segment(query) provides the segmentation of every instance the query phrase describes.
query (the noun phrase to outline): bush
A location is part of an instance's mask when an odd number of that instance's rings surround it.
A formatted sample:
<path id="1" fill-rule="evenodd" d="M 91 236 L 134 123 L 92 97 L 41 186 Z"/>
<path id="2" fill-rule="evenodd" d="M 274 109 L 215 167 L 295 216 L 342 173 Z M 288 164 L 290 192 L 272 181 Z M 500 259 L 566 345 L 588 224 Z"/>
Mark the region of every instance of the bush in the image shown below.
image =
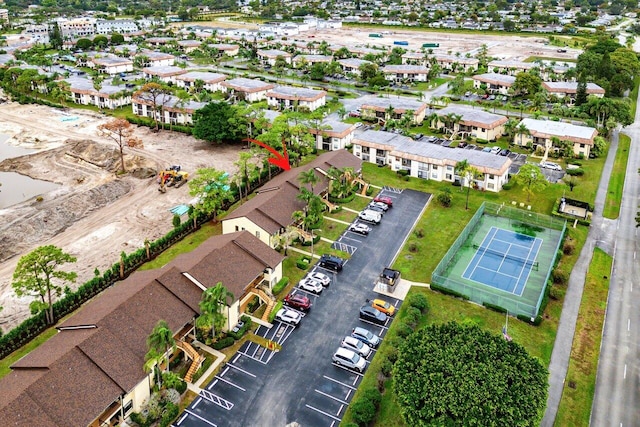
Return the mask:
<path id="1" fill-rule="evenodd" d="M 450 207 L 452 202 L 452 197 L 450 189 L 446 188 L 440 192 L 437 196 L 437 201 L 444 207 Z"/>
<path id="2" fill-rule="evenodd" d="M 422 317 L 422 313 L 419 308 L 413 307 L 408 307 L 410 308 L 406 309 L 405 314 L 404 321 L 408 324 L 414 327 L 417 325 Z"/>
<path id="3" fill-rule="evenodd" d="M 367 399 L 373 403 L 376 408 L 379 408 L 380 402 L 381 404 L 382 397 L 381 393 L 375 388 L 368 388 L 361 393 L 361 397 Z"/>
<path id="4" fill-rule="evenodd" d="M 351 403 L 351 412 L 353 420 L 360 426 L 365 426 L 369 424 L 375 418 L 376 414 L 376 408 L 374 404 L 369 398 L 360 397 L 355 400 L 357 401 Z"/>
<path id="5" fill-rule="evenodd" d="M 252 325 L 252 321 L 250 317 L 246 316 L 242 316 L 240 320 L 244 322 L 244 325 L 237 332 L 229 331 L 227 335 L 235 340 L 239 339 L 250 329 Z"/>
<path id="6" fill-rule="evenodd" d="M 396 331 L 397 335 L 403 338 L 404 338 L 408 337 L 412 332 L 413 334 L 413 328 L 408 325 L 407 323 L 403 322 L 402 322 L 397 326 Z"/>
<path id="7" fill-rule="evenodd" d="M 321 236 L 317 235 L 315 235 L 312 240 L 313 240 L 313 244 L 317 244 L 320 240 Z M 312 245 L 311 241 L 306 240 L 301 243 L 302 246 L 310 246 Z"/>
<path id="8" fill-rule="evenodd" d="M 332 203 L 336 203 L 345 204 L 350 202 L 353 201 L 356 196 L 356 194 L 355 193 L 351 193 L 351 194 L 345 197 L 341 198 L 337 198 L 331 195 L 328 196 L 328 200 Z"/>
<path id="9" fill-rule="evenodd" d="M 151 425 L 151 421 L 147 420 L 147 417 L 144 416 L 139 413 L 133 412 L 130 416 L 132 422 L 136 424 L 141 427 L 147 427 Z"/>
<path id="10" fill-rule="evenodd" d="M 381 370 L 382 374 L 386 377 L 390 377 L 393 367 L 393 363 L 389 360 L 387 359 L 382 362 L 381 366 Z"/>
<path id="11" fill-rule="evenodd" d="M 563 246 L 563 254 L 568 255 L 570 255 L 574 253 L 575 249 L 575 245 L 571 242 L 565 242 Z"/>
<path id="12" fill-rule="evenodd" d="M 229 336 L 226 337 L 218 340 L 214 343 L 212 344 L 212 348 L 217 349 L 215 350 L 220 350 L 224 348 L 228 347 L 234 344 L 235 341 L 233 337 Z"/>
<path id="13" fill-rule="evenodd" d="M 552 271 L 552 279 L 554 284 L 563 285 L 568 284 L 569 274 L 563 270 L 558 268 L 557 268 Z"/>
<path id="14" fill-rule="evenodd" d="M 268 318 L 269 323 L 273 323 L 274 320 L 276 315 L 281 308 L 283 307 L 283 303 L 282 301 L 278 301 L 269 315 Z"/>
<path id="15" fill-rule="evenodd" d="M 162 413 L 162 414 L 159 426 L 164 427 L 168 427 L 174 419 L 178 416 L 179 412 L 179 407 L 175 404 L 171 402 L 168 402 Z"/>
<path id="16" fill-rule="evenodd" d="M 486 302 L 483 302 L 483 306 L 484 306 L 487 308 L 500 313 L 507 313 L 508 311 L 504 308 L 500 306 Z"/>
<path id="17" fill-rule="evenodd" d="M 427 297 L 421 293 L 414 293 L 409 296 L 405 302 L 409 304 L 412 307 L 419 309 L 423 314 L 427 314 L 429 306 Z"/>
<path id="18" fill-rule="evenodd" d="M 400 177 L 404 177 L 408 176 L 410 171 L 405 169 L 401 169 L 396 172 Z"/>
<path id="19" fill-rule="evenodd" d="M 502 187 L 503 190 L 509 190 L 513 188 L 514 184 L 513 180 L 508 182 L 503 184 Z"/>
<path id="20" fill-rule="evenodd" d="M 296 265 L 299 269 L 304 270 L 308 269 L 310 265 L 311 261 L 310 257 L 306 256 L 301 256 L 296 263 Z"/>
<path id="21" fill-rule="evenodd" d="M 272 291 L 274 295 L 278 294 L 287 286 L 289 282 L 289 278 L 284 276 L 276 283 L 277 284 L 273 287 Z"/>
<path id="22" fill-rule="evenodd" d="M 567 175 L 574 176 L 583 176 L 584 174 L 584 169 L 580 168 L 575 168 L 577 169 L 567 169 L 566 171 Z"/>
<path id="23" fill-rule="evenodd" d="M 430 287 L 430 288 L 435 291 L 439 292 L 443 294 L 452 296 L 465 300 L 469 300 L 468 296 L 463 294 L 456 291 L 451 290 L 445 287 L 432 283 L 431 282 Z"/>
<path id="24" fill-rule="evenodd" d="M 424 237 L 424 233 L 423 229 L 417 229 L 414 231 L 414 235 L 418 238 L 422 238 Z"/>

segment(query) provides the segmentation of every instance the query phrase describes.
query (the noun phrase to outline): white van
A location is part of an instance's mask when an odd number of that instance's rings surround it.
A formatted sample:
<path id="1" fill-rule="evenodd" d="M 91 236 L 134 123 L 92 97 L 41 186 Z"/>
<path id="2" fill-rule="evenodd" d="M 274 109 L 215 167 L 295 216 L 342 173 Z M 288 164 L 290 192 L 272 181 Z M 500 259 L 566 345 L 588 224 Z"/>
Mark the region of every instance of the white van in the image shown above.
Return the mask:
<path id="1" fill-rule="evenodd" d="M 368 209 L 361 211 L 358 216 L 361 220 L 376 224 L 379 224 L 381 220 L 381 213 Z"/>

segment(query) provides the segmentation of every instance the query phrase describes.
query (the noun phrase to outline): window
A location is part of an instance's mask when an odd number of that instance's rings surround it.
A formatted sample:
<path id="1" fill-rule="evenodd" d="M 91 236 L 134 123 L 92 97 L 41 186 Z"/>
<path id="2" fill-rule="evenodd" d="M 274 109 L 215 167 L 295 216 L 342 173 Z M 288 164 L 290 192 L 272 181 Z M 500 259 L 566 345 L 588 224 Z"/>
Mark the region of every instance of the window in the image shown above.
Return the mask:
<path id="1" fill-rule="evenodd" d="M 124 405 L 124 413 L 126 414 L 131 410 L 133 405 L 133 401 L 131 400 Z"/>
<path id="2" fill-rule="evenodd" d="M 452 171 L 454 169 L 453 166 L 447 166 L 446 169 L 448 171 Z"/>
<path id="3" fill-rule="evenodd" d="M 237 225 L 236 224 L 235 229 L 236 232 L 239 231 L 239 226 Z"/>
<path id="4" fill-rule="evenodd" d="M 489 179 L 494 179 L 494 175 L 493 174 L 489 174 Z"/>
<path id="5" fill-rule="evenodd" d="M 448 180 L 452 180 L 453 178 L 452 174 L 448 174 L 444 175 L 447 177 L 444 179 Z"/>
<path id="6" fill-rule="evenodd" d="M 585 148 L 585 144 L 580 144 L 580 148 Z"/>
<path id="7" fill-rule="evenodd" d="M 490 189 L 494 189 L 494 184 L 492 183 L 488 183 L 487 188 Z"/>
<path id="8" fill-rule="evenodd" d="M 258 231 L 256 231 L 255 234 L 257 238 L 260 238 L 260 232 Z"/>
<path id="9" fill-rule="evenodd" d="M 434 171 L 438 169 L 438 166 L 436 165 L 432 165 L 432 170 L 434 170 Z"/>

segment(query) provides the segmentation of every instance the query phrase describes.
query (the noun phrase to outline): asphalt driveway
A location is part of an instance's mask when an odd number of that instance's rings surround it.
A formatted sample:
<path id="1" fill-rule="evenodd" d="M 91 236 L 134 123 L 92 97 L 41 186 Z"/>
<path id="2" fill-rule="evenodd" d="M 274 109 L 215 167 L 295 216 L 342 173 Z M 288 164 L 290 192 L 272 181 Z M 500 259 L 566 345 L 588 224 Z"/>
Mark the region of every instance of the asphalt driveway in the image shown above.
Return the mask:
<path id="1" fill-rule="evenodd" d="M 388 267 L 429 200 L 429 194 L 408 190 L 383 189 L 384 194 L 393 198 L 395 206 L 385 213 L 380 225 L 375 226 L 367 237 L 346 231 L 339 241 L 356 249 L 340 274 L 332 274 L 334 282 L 317 297 L 312 297 L 313 306 L 296 330 L 277 321 L 271 330 L 261 327 L 256 333 L 273 338 L 282 343 L 282 351 L 275 353 L 246 344 L 225 366 L 217 377 L 173 425 L 181 426 L 282 426 L 295 421 L 304 426 L 333 426 L 339 423 L 361 379 L 360 374 L 333 365 L 330 359 L 342 340 L 356 326 L 364 327 L 384 338 L 387 327 L 368 324 L 358 319 L 358 309 L 365 301 L 379 296 L 373 290 L 374 282 L 384 267 Z M 400 300 L 385 298 L 398 307 Z"/>

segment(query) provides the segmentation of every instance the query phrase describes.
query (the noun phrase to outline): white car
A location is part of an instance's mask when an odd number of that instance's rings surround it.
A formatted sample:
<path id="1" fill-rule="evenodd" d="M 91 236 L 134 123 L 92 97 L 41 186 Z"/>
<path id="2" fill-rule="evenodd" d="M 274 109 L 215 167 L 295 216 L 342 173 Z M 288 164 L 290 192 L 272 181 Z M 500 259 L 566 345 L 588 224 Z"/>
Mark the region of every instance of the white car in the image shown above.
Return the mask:
<path id="1" fill-rule="evenodd" d="M 276 314 L 275 318 L 280 321 L 294 326 L 298 325 L 302 317 L 300 313 L 294 310 L 291 310 L 286 308 L 282 308 Z"/>
<path id="2" fill-rule="evenodd" d="M 328 275 L 318 272 L 311 272 L 311 273 L 307 275 L 307 278 L 317 281 L 325 287 L 328 287 L 331 283 L 331 279 Z"/>
<path id="3" fill-rule="evenodd" d="M 364 371 L 366 367 L 366 363 L 365 359 L 358 354 L 350 350 L 343 348 L 338 348 L 334 355 L 333 354 L 332 360 L 336 365 L 345 367 L 356 371 L 360 373 Z"/>
<path id="4" fill-rule="evenodd" d="M 349 231 L 357 233 L 364 235 L 368 235 L 372 228 L 365 224 L 361 223 L 353 223 L 355 224 L 351 224 L 348 228 L 348 232 Z"/>
<path id="5" fill-rule="evenodd" d="M 495 146 L 491 148 L 491 153 L 494 154 L 499 154 L 502 149 L 502 148 L 498 146 Z"/>
<path id="6" fill-rule="evenodd" d="M 323 289 L 323 285 L 319 282 L 315 280 L 308 277 L 303 279 L 297 284 L 299 288 L 316 294 L 320 294 L 321 293 Z"/>
<path id="7" fill-rule="evenodd" d="M 372 202 L 368 205 L 371 207 L 376 207 L 381 209 L 386 212 L 387 211 L 389 207 L 386 203 L 378 202 Z"/>
<path id="8" fill-rule="evenodd" d="M 544 162 L 540 164 L 542 165 L 541 166 L 551 170 L 562 171 L 562 167 L 559 165 L 555 163 L 549 162 Z"/>
<path id="9" fill-rule="evenodd" d="M 371 353 L 371 349 L 368 345 L 357 339 L 351 336 L 347 336 L 342 340 L 341 345 L 342 348 L 345 348 L 357 353 L 366 358 Z"/>

